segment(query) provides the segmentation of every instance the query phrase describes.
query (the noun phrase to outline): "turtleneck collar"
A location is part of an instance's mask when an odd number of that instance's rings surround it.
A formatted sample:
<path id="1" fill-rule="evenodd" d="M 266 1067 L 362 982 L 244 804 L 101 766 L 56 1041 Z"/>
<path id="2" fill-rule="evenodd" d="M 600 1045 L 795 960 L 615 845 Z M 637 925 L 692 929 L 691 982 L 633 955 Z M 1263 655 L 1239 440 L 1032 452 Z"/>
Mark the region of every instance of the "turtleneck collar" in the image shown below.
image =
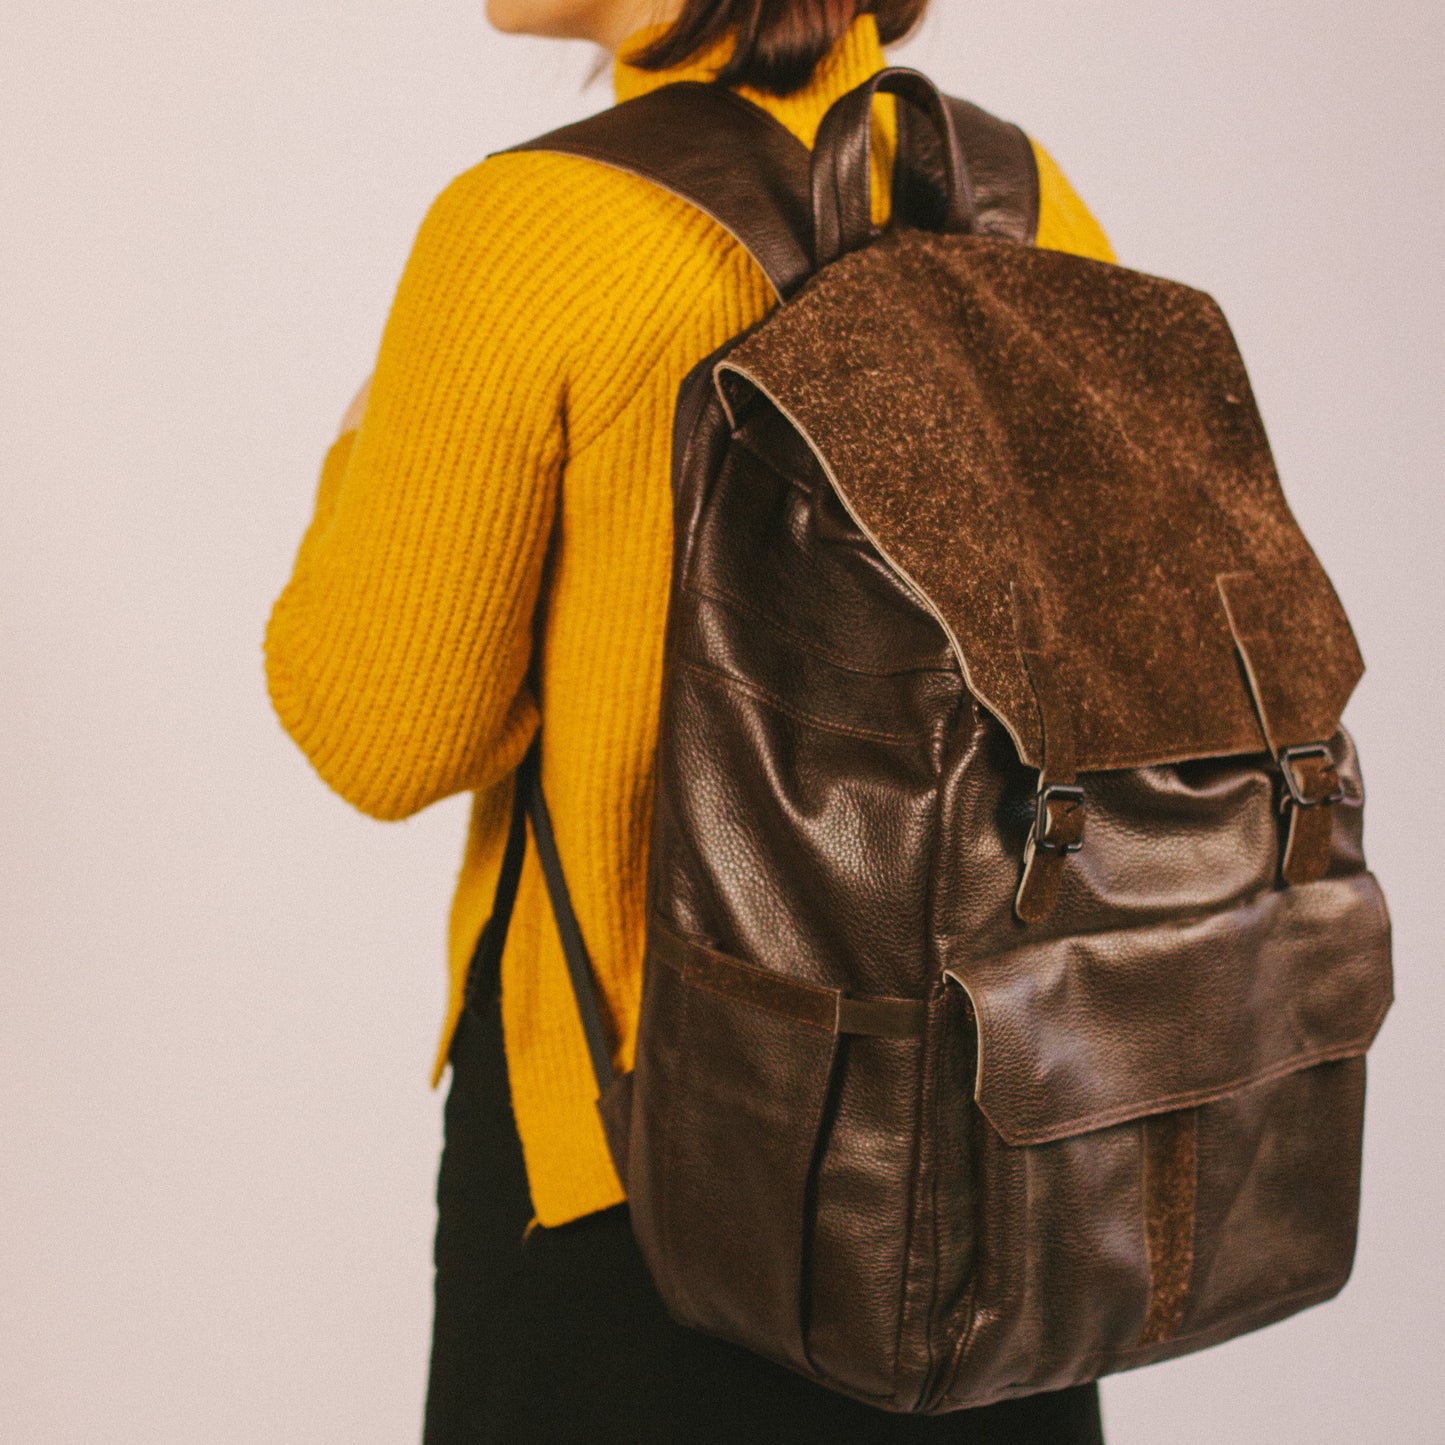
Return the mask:
<path id="1" fill-rule="evenodd" d="M 780 97 L 745 86 L 737 88 L 739 94 L 770 113 L 811 149 L 824 114 L 836 100 L 869 78 L 886 65 L 874 15 L 867 13 L 860 15 L 832 50 L 821 60 L 808 86 L 790 96 Z M 729 54 L 730 42 L 724 42 L 686 65 L 655 73 L 629 65 L 626 59 L 662 32 L 656 25 L 637 32 L 619 47 L 613 70 L 615 96 L 619 103 L 678 81 L 712 81 Z"/>

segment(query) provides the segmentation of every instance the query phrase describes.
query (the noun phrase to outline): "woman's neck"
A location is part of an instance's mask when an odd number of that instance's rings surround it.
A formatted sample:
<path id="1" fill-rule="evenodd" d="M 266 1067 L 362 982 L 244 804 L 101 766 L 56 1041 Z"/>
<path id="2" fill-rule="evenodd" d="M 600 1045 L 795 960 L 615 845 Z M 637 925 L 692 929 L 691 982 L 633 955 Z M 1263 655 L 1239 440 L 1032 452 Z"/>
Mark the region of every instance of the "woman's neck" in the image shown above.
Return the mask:
<path id="1" fill-rule="evenodd" d="M 681 12 L 682 0 L 487 0 L 487 15 L 491 24 L 503 33 L 536 35 L 549 38 L 591 41 L 612 55 L 630 37 L 645 27 L 667 25 Z"/>

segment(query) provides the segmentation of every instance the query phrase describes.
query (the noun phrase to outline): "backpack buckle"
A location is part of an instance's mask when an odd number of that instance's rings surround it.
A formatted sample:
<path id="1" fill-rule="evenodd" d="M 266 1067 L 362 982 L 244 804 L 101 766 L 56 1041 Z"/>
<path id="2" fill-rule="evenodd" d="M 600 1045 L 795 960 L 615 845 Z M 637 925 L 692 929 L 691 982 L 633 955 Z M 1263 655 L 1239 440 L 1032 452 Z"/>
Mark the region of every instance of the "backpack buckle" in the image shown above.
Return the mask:
<path id="1" fill-rule="evenodd" d="M 1042 787 L 1037 791 L 1033 832 L 1033 845 L 1036 850 L 1059 855 L 1067 855 L 1080 851 L 1083 847 L 1085 827 L 1085 791 L 1078 785 L 1053 783 Z"/>
<path id="2" fill-rule="evenodd" d="M 1285 794 L 1281 799 L 1281 810 L 1286 811 L 1290 807 L 1310 808 L 1333 805 L 1343 800 L 1345 795 L 1333 757 L 1327 745 L 1319 743 L 1285 748 L 1280 751 L 1278 762 L 1285 786 Z"/>
<path id="3" fill-rule="evenodd" d="M 1282 748 L 1276 757 L 1283 782 L 1279 809 L 1285 820 L 1285 834 L 1280 866 L 1280 880 L 1287 885 L 1299 885 L 1325 878 L 1331 864 L 1333 809 L 1346 795 L 1333 757 L 1326 744 L 1318 743 Z"/>
<path id="4" fill-rule="evenodd" d="M 1027 924 L 1038 922 L 1048 916 L 1058 901 L 1066 867 L 1067 856 L 1083 849 L 1085 827 L 1085 791 L 1078 784 L 1043 783 L 1042 778 L 1035 799 L 1034 820 L 1026 843 L 1023 870 L 1015 900 L 1014 911 L 1020 922 Z"/>

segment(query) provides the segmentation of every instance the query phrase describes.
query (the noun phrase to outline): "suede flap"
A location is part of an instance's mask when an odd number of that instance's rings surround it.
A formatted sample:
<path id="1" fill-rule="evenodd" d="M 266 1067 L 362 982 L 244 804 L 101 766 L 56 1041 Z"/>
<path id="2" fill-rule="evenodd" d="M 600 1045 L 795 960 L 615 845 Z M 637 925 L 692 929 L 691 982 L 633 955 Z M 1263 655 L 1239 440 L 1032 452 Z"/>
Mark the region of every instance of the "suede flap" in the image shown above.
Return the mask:
<path id="1" fill-rule="evenodd" d="M 1268 635 L 1266 679 L 1278 746 L 1329 739 L 1364 666 L 1338 598 L 1285 503 L 1242 360 L 1224 317 L 1210 297 L 1181 285 L 1100 263 L 992 239 L 897 232 L 828 268 L 718 366 L 718 388 L 732 409 L 764 396 L 804 434 L 853 518 L 944 627 L 971 691 L 1008 728 L 1025 763 L 1042 767 L 1044 739 L 1027 653 L 1048 656 L 1051 689 L 1069 717 L 1079 772 L 1260 751 L 1265 744 L 1224 597 L 1249 595 L 1251 633 Z"/>

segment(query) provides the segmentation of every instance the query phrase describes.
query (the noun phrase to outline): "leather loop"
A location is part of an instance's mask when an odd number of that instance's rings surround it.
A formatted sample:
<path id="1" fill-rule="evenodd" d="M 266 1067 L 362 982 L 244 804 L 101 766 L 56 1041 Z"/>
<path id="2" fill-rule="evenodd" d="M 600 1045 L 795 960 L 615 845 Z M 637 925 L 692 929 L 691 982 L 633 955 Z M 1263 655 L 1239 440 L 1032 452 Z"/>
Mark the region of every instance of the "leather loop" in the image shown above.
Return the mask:
<path id="1" fill-rule="evenodd" d="M 1280 863 L 1280 881 L 1293 887 L 1320 880 L 1328 873 L 1332 853 L 1334 810 L 1344 797 L 1335 760 L 1326 742 L 1294 736 L 1301 724 L 1292 714 L 1290 692 L 1281 682 L 1290 675 L 1279 663 L 1280 642 L 1271 623 L 1267 595 L 1259 578 L 1249 573 L 1220 574 L 1217 585 L 1263 738 L 1278 767 L 1281 780 L 1280 809 L 1286 823 Z"/>
<path id="2" fill-rule="evenodd" d="M 1327 745 L 1317 744 L 1280 750 L 1278 760 L 1284 785 L 1280 806 L 1286 818 L 1286 835 L 1281 862 L 1281 877 L 1287 884 L 1296 885 L 1323 878 L 1329 870 L 1333 839 L 1333 809 L 1344 797 L 1337 766 Z"/>
<path id="3" fill-rule="evenodd" d="M 796 1022 L 833 1033 L 893 1038 L 911 1038 L 923 1035 L 927 1021 L 927 1001 L 917 999 L 846 995 L 837 989 L 798 980 L 752 965 L 679 935 L 656 918 L 649 933 L 648 959 L 673 969 L 691 984 Z"/>
<path id="4" fill-rule="evenodd" d="M 820 268 L 867 244 L 876 235 L 872 221 L 871 129 L 873 99 L 880 93 L 893 94 L 924 114 L 942 144 L 944 192 L 940 216 L 910 218 L 947 233 L 973 233 L 977 228 L 977 212 L 973 186 L 948 103 L 931 81 L 917 71 L 893 66 L 883 70 L 836 102 L 821 122 L 812 156 L 811 181 L 815 265 Z"/>
<path id="5" fill-rule="evenodd" d="M 998 118 L 967 101 L 945 95 L 973 189 L 977 217 L 975 233 L 1030 246 L 1036 242 L 1040 204 L 1039 176 L 1031 142 L 1022 128 Z M 894 213 L 925 229 L 938 229 L 946 195 L 946 169 L 939 140 L 930 122 L 908 105 L 899 107 L 897 153 L 893 176 Z"/>
<path id="6" fill-rule="evenodd" d="M 927 1002 L 922 1000 L 839 995 L 835 1027 L 838 1034 L 903 1039 L 920 1037 L 925 1032 L 927 1020 Z"/>
<path id="7" fill-rule="evenodd" d="M 1085 825 L 1085 794 L 1075 783 L 1078 763 L 1073 715 L 1058 683 L 1054 654 L 1037 588 L 1014 581 L 1010 588 L 1016 640 L 1036 702 L 1042 741 L 1042 755 L 1033 821 L 1025 846 L 1023 868 L 1015 900 L 1015 915 L 1026 924 L 1043 920 L 1058 903 L 1067 858 L 1083 846 Z"/>

